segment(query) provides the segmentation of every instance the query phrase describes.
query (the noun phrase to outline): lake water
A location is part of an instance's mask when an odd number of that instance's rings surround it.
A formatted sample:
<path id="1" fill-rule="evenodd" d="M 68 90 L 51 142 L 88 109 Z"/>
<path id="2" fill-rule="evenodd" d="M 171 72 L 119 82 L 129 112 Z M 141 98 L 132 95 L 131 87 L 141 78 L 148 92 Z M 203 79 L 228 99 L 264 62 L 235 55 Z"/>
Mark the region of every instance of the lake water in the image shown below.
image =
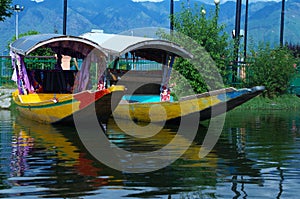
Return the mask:
<path id="1" fill-rule="evenodd" d="M 300 114 L 296 112 L 275 111 L 263 112 L 232 111 L 227 114 L 225 124 L 221 135 L 212 151 L 205 158 L 199 158 L 198 153 L 207 130 L 208 122 L 201 123 L 197 135 L 188 150 L 178 159 L 167 167 L 152 172 L 142 173 L 128 173 L 113 169 L 100 162 L 89 153 L 81 142 L 74 127 L 44 125 L 26 120 L 9 111 L 0 110 L 0 122 L 0 197 L 5 198 L 96 198 L 116 199 L 121 198 L 127 199 L 156 198 L 172 199 L 177 198 L 293 198 L 299 198 L 300 172 Z M 158 134 L 152 137 L 139 140 L 122 132 L 112 120 L 107 125 L 107 136 L 111 142 L 128 151 L 152 151 L 162 147 L 171 141 L 176 134 L 177 126 L 167 126 Z"/>

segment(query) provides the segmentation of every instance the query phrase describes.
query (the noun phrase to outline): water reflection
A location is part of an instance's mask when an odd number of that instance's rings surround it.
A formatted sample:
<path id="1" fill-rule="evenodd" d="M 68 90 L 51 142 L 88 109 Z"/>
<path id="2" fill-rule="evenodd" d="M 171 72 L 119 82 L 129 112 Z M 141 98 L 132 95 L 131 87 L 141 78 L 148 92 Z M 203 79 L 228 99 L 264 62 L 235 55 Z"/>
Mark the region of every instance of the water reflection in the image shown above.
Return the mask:
<path id="1" fill-rule="evenodd" d="M 228 165 L 230 169 L 230 174 L 232 178 L 227 180 L 233 184 L 231 189 L 235 195 L 233 198 L 253 196 L 262 197 L 279 198 L 285 192 L 284 196 L 290 195 L 293 188 L 292 183 L 298 184 L 300 180 L 284 183 L 284 179 L 296 171 L 299 175 L 299 134 L 295 132 L 300 121 L 297 112 L 274 111 L 270 112 L 263 111 L 259 112 L 251 112 L 247 113 L 235 111 L 229 114 L 224 128 L 224 132 L 216 147 L 224 146 L 228 142 L 228 148 L 233 148 L 234 153 L 229 153 L 222 147 L 224 153 L 219 154 L 222 160 L 230 160 L 229 163 L 221 163 Z M 257 187 L 253 187 L 253 184 L 257 184 Z M 295 160 L 296 164 L 293 163 Z"/>
<path id="2" fill-rule="evenodd" d="M 10 158 L 6 158 L 11 156 L 11 146 L 12 126 L 12 119 L 11 112 L 6 110 L 1 110 L 0 113 L 0 163 L 0 189 L 4 189 L 8 187 L 6 183 L 4 183 L 7 179 L 8 175 L 10 171 Z"/>
<path id="3" fill-rule="evenodd" d="M 100 186 L 107 184 L 109 177 L 99 177 L 99 173 L 102 169 L 93 165 L 93 161 L 89 158 L 85 152 L 79 149 L 72 141 L 76 142 L 76 135 L 75 140 L 71 140 L 64 136 L 64 134 L 70 134 L 72 137 L 76 133 L 74 128 L 69 127 L 57 128 L 50 125 L 45 125 L 37 123 L 22 118 L 18 118 L 13 125 L 13 132 L 11 142 L 10 170 L 9 175 L 5 184 L 9 188 L 1 190 L 0 195 L 14 197 L 25 195 L 37 195 L 46 197 L 70 197 L 84 195 Z"/>
<path id="4" fill-rule="evenodd" d="M 148 189 L 142 190 L 137 193 L 129 193 L 126 197 L 135 197 L 140 198 L 149 197 L 151 198 L 166 195 L 162 198 L 178 198 L 182 192 L 198 190 L 198 186 L 209 187 L 215 187 L 217 182 L 217 163 L 218 159 L 215 152 L 211 152 L 209 155 L 202 159 L 198 156 L 202 141 L 207 130 L 207 128 L 203 126 L 199 126 L 199 133 L 197 138 L 200 142 L 193 142 L 186 152 L 176 161 L 168 167 L 150 173 L 136 174 L 122 173 L 125 179 L 123 183 L 127 188 L 132 187 L 149 187 Z M 108 126 L 108 130 L 107 134 L 111 141 L 124 149 L 137 152 L 147 152 L 159 149 L 170 143 L 175 136 L 179 126 L 167 126 L 151 138 L 143 139 L 138 139 L 127 135 L 111 121 Z M 168 158 L 176 153 L 180 153 L 180 148 L 185 145 L 186 142 L 190 142 L 186 138 L 182 136 L 174 149 L 170 149 L 169 154 L 165 154 L 165 157 L 158 157 L 161 158 Z M 135 126 L 130 126 L 129 129 L 135 130 Z M 150 166 L 146 164 L 143 166 L 147 167 Z"/>
<path id="5" fill-rule="evenodd" d="M 165 168 L 152 172 L 140 174 L 132 174 L 114 170 L 97 161 L 85 148 L 79 139 L 75 127 L 45 125 L 29 121 L 14 115 L 7 111 L 0 111 L 1 126 L 0 169 L 0 197 L 36 197 L 69 198 L 77 197 L 90 198 L 208 198 L 296 198 L 299 194 L 298 187 L 300 183 L 300 117 L 297 112 L 246 112 L 233 111 L 228 114 L 221 136 L 213 150 L 204 158 L 200 159 L 198 154 L 210 122 L 200 124 L 197 136 L 189 148 L 177 161 Z M 139 139 L 124 133 L 111 119 L 107 126 L 107 136 L 112 143 L 125 150 L 142 153 L 157 150 L 167 145 L 176 136 L 177 126 L 167 126 L 151 138 Z M 178 145 L 171 148 L 170 153 L 158 158 L 167 158 L 174 153 L 178 153 L 181 146 L 190 140 L 182 136 Z M 146 163 L 140 166 L 151 167 L 151 163 Z M 129 127 L 133 131 L 134 127 Z"/>

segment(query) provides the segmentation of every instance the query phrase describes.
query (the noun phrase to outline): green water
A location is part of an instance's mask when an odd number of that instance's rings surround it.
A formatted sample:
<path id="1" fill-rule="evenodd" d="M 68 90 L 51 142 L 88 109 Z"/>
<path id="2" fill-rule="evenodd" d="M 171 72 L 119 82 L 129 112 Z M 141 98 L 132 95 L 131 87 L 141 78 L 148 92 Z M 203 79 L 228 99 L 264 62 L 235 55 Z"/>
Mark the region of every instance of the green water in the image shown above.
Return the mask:
<path id="1" fill-rule="evenodd" d="M 178 159 L 167 167 L 151 172 L 137 174 L 124 172 L 113 169 L 100 162 L 87 151 L 79 138 L 75 127 L 44 125 L 29 121 L 9 111 L 4 110 L 0 112 L 0 137 L 1 141 L 0 150 L 0 198 L 105 198 L 111 199 L 131 198 L 224 198 L 298 198 L 299 194 L 300 176 L 300 115 L 296 112 L 273 111 L 263 112 L 232 111 L 226 115 L 226 119 L 221 136 L 211 152 L 204 158 L 199 158 L 198 154 L 209 123 L 205 122 L 199 126 L 197 134 L 188 150 Z M 154 136 L 147 138 L 139 139 L 128 135 L 120 130 L 112 119 L 107 126 L 107 138 L 119 147 L 128 151 L 155 151 L 167 144 L 174 138 L 178 129 L 176 125 L 167 126 Z M 148 163 L 140 166 L 149 167 Z"/>

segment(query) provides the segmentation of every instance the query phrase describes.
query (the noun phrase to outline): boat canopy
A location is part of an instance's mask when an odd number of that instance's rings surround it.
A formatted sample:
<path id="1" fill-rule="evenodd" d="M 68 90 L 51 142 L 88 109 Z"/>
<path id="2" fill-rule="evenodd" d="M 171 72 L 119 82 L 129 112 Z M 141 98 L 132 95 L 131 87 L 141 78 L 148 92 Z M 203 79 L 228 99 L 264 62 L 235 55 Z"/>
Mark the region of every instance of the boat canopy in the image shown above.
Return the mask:
<path id="1" fill-rule="evenodd" d="M 80 37 L 93 41 L 97 43 L 108 51 L 110 55 L 117 57 L 121 57 L 123 55 L 129 52 L 134 53 L 136 56 L 160 63 L 164 63 L 167 56 L 177 56 L 185 58 L 192 59 L 193 55 L 189 52 L 175 43 L 166 40 L 150 38 L 122 35 L 112 34 L 108 34 L 101 32 L 89 32 L 80 36 Z"/>
<path id="2" fill-rule="evenodd" d="M 156 94 L 169 88 L 169 82 L 174 61 L 176 57 L 180 57 L 188 59 L 192 59 L 193 55 L 181 46 L 173 42 L 165 40 L 152 38 L 113 34 L 107 34 L 102 31 L 92 31 L 79 36 L 95 42 L 107 50 L 110 61 L 113 61 L 113 70 L 109 71 L 116 76 L 120 79 L 120 84 L 125 85 L 127 89 L 127 93 L 146 94 Z M 134 63 L 132 68 L 128 68 L 121 72 L 115 70 L 120 58 L 125 58 L 127 61 L 129 57 L 135 62 L 140 58 L 156 62 L 161 64 L 161 68 L 157 68 L 154 70 L 148 68 L 138 69 Z M 126 70 L 132 70 L 124 76 Z M 137 90 L 136 85 L 140 85 Z"/>
<path id="3" fill-rule="evenodd" d="M 52 49 L 55 53 L 60 54 L 67 55 L 78 58 L 83 58 L 87 56 L 92 50 L 96 50 L 100 51 L 103 55 L 107 56 L 107 53 L 96 43 L 87 39 L 80 37 L 71 36 L 56 34 L 40 34 L 36 35 L 33 35 L 22 37 L 15 41 L 10 45 L 11 51 L 20 55 L 25 56 L 29 55 L 32 52 L 41 47 L 47 47 Z"/>
<path id="4" fill-rule="evenodd" d="M 36 35 L 31 35 L 20 38 L 10 45 L 11 50 L 12 66 L 14 69 L 12 79 L 17 82 L 20 94 L 26 94 L 34 92 L 36 89 L 32 80 L 34 76 L 44 77 L 43 82 L 47 82 L 42 86 L 44 92 L 62 92 L 63 89 L 65 93 L 70 90 L 67 85 L 71 85 L 73 92 L 80 92 L 84 90 L 91 89 L 90 81 L 93 76 L 90 73 L 91 66 L 95 66 L 98 80 L 97 83 L 102 78 L 107 65 L 107 61 L 108 53 L 100 46 L 96 43 L 87 39 L 80 37 L 55 34 L 40 34 Z M 48 70 L 46 69 L 39 73 L 33 70 L 29 72 L 26 67 L 24 58 L 39 48 L 51 48 L 56 55 L 57 62 L 54 66 L 56 70 Z M 70 82 L 66 82 L 64 81 L 71 78 L 61 76 L 71 73 L 72 78 L 74 76 L 72 71 L 62 71 L 62 56 L 70 56 L 71 58 L 75 58 L 75 62 L 77 63 L 76 59 L 82 59 L 81 67 L 75 66 L 79 72 L 77 72 L 75 80 Z M 57 82 L 63 82 L 62 85 L 57 85 Z M 60 88 L 59 91 L 54 90 L 53 88 Z M 56 79 L 54 82 L 53 78 Z"/>

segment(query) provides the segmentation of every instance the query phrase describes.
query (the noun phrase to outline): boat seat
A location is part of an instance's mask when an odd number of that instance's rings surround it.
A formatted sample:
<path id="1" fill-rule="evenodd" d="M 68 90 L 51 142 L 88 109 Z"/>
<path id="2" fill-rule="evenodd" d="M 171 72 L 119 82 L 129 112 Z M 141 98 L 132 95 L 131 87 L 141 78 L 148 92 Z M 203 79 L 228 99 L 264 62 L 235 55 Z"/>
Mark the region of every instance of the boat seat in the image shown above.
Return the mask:
<path id="1" fill-rule="evenodd" d="M 69 94 L 62 94 L 44 93 L 32 93 L 28 95 L 18 95 L 18 97 L 21 103 L 36 103 L 48 101 L 53 101 L 54 98 L 64 98 L 69 96 Z"/>
<path id="2" fill-rule="evenodd" d="M 21 103 L 35 103 L 40 102 L 42 101 L 39 95 L 37 94 L 31 94 L 29 95 L 20 95 L 18 96 Z"/>

